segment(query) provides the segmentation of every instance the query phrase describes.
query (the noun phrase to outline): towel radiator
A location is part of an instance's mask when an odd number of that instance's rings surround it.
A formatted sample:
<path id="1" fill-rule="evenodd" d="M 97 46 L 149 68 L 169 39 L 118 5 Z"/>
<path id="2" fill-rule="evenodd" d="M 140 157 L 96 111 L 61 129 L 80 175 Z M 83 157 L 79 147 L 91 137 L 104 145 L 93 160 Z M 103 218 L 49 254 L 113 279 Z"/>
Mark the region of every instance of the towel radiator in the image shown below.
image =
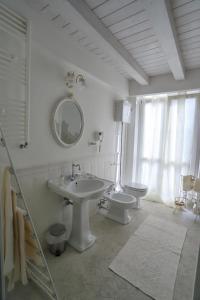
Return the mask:
<path id="1" fill-rule="evenodd" d="M 0 48 L 0 88 L 1 92 L 0 97 L 0 110 L 6 112 L 1 114 L 0 115 L 0 121 L 7 141 L 15 147 L 26 148 L 29 141 L 29 116 L 30 94 L 30 74 L 31 52 L 31 25 L 30 21 L 9 8 L 0 1 L 0 41 L 1 39 Z"/>
<path id="2" fill-rule="evenodd" d="M 41 268 L 37 266 L 31 261 L 27 258 L 27 273 L 29 278 L 44 292 L 48 295 L 51 300 L 59 300 L 54 281 L 52 277 L 46 260 L 39 240 L 29 209 L 21 187 L 21 185 L 14 166 L 6 140 L 6 139 L 2 128 L 0 124 L 1 145 L 5 148 L 8 158 L 10 165 L 10 169 L 11 173 L 14 177 L 18 190 L 17 196 L 21 198 L 24 208 L 26 216 L 29 220 L 32 226 L 34 237 L 37 243 L 39 252 L 42 260 L 43 265 Z M 0 300 L 5 300 L 5 284 L 2 263 L 1 259 L 0 266 L 1 270 L 0 279 L 3 285 L 2 288 L 2 294 Z M 1 249 L 3 249 L 2 244 L 3 242 L 2 238 L 0 242 Z M 0 251 L 1 257 L 2 259 L 2 254 Z"/>

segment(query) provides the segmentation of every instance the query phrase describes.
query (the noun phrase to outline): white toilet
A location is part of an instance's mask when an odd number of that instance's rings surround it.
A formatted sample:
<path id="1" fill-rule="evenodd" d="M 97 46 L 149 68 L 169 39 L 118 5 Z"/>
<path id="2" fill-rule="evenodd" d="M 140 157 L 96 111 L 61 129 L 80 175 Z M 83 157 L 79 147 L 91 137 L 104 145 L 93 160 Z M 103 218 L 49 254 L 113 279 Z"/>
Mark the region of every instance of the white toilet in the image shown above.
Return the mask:
<path id="1" fill-rule="evenodd" d="M 147 186 L 142 184 L 136 183 L 132 183 L 129 185 L 125 185 L 123 189 L 124 189 L 124 192 L 135 197 L 136 198 L 136 202 L 134 206 L 132 207 L 135 208 L 140 208 L 140 199 L 144 197 L 147 194 L 148 188 Z"/>
<path id="2" fill-rule="evenodd" d="M 130 209 L 136 206 L 136 202 L 137 202 L 136 198 L 132 195 L 128 194 L 124 192 L 118 192 L 112 191 L 110 192 L 105 192 L 104 195 L 105 198 L 108 202 L 108 210 L 105 216 L 109 218 L 122 224 L 127 224 L 131 221 L 131 217 L 129 213 Z"/>

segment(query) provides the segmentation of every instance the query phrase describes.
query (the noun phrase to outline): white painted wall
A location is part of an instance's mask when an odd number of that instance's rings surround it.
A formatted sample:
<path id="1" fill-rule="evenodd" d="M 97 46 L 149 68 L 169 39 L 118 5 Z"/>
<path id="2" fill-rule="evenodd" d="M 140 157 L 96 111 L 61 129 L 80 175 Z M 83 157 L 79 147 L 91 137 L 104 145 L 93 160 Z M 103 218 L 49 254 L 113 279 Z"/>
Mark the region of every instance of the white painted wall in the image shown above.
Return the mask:
<path id="1" fill-rule="evenodd" d="M 200 89 L 200 80 L 199 82 L 200 74 L 200 69 L 195 69 L 191 70 L 187 70 L 185 76 L 185 80 L 174 80 L 173 76 L 171 74 L 155 76 L 150 78 L 150 82 L 148 86 L 143 86 L 139 85 L 136 81 L 133 80 L 129 82 L 129 90 L 130 96 L 135 95 L 141 95 L 159 93 L 164 93 L 178 91 L 184 91 L 189 90 Z"/>
<path id="2" fill-rule="evenodd" d="M 98 155 L 95 148 L 88 146 L 88 142 L 92 140 L 94 131 L 99 130 L 104 132 L 104 141 L 102 145 L 102 155 L 110 153 L 114 153 L 114 144 L 115 124 L 113 120 L 113 101 L 121 97 L 103 85 L 93 78 L 86 75 L 86 88 L 81 90 L 75 89 L 75 97 L 82 108 L 84 116 L 85 124 L 83 135 L 78 144 L 72 148 L 66 149 L 57 144 L 52 134 L 51 125 L 51 121 L 52 113 L 57 102 L 66 96 L 67 90 L 64 80 L 67 71 L 72 70 L 71 66 L 67 64 L 64 60 L 54 56 L 48 51 L 33 43 L 32 48 L 31 75 L 31 89 L 30 112 L 30 143 L 27 149 L 23 151 L 17 148 L 13 150 L 13 155 L 17 168 L 22 168 L 30 166 L 49 164 L 49 163 L 75 159 L 79 157 L 89 156 L 94 154 Z M 74 66 L 73 70 L 78 70 Z"/>

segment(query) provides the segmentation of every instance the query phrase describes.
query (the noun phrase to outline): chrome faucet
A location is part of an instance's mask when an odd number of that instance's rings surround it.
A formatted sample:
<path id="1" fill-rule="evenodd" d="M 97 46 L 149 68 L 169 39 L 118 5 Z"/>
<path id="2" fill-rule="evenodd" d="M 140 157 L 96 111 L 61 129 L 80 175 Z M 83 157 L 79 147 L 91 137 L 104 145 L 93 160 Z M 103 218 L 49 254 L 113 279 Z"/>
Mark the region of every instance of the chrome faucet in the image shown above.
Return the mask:
<path id="1" fill-rule="evenodd" d="M 80 164 L 74 164 L 73 162 L 72 166 L 72 170 L 71 181 L 75 180 L 76 176 L 77 178 L 78 173 L 75 172 L 75 169 L 78 168 L 79 173 L 81 170 Z"/>

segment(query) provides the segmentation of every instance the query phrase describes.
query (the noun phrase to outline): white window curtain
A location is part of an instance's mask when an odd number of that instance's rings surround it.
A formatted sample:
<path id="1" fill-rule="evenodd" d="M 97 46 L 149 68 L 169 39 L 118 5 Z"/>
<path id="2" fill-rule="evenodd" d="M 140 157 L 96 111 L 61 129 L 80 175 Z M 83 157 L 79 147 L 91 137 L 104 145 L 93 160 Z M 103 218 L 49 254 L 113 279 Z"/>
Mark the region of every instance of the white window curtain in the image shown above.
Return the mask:
<path id="1" fill-rule="evenodd" d="M 137 110 L 136 117 L 137 123 L 136 125 L 133 170 L 132 182 L 139 182 L 147 185 L 149 189 L 147 199 L 154 201 L 162 201 L 169 205 L 174 204 L 174 197 L 179 194 L 180 180 L 180 175 L 192 174 L 197 176 L 199 171 L 200 147 L 200 97 L 196 96 L 159 96 L 146 99 L 139 99 L 136 106 Z"/>

